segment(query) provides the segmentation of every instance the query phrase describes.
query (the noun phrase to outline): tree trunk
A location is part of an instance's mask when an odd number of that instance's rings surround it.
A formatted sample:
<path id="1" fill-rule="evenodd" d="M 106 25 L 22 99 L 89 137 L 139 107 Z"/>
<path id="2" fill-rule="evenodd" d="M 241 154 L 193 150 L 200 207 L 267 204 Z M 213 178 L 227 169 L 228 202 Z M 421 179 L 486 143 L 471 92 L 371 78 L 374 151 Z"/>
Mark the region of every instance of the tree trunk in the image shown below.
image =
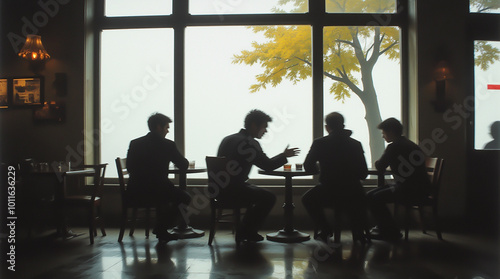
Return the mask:
<path id="1" fill-rule="evenodd" d="M 367 124 L 369 132 L 369 137 L 371 156 L 371 166 L 374 167 L 374 162 L 378 160 L 383 153 L 385 148 L 384 141 L 382 137 L 381 132 L 377 127 L 378 124 L 382 122 L 376 91 L 374 87 L 371 70 L 369 71 L 362 71 L 363 93 L 358 95 L 365 107 L 365 117 Z"/>

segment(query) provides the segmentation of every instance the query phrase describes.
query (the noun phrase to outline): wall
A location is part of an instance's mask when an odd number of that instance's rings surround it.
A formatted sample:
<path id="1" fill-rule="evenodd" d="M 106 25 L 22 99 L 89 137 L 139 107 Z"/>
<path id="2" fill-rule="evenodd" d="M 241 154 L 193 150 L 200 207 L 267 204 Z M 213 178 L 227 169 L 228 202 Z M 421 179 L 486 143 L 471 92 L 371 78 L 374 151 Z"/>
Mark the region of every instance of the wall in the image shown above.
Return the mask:
<path id="1" fill-rule="evenodd" d="M 468 11 L 468 1 L 460 1 L 445 0 L 441 1 L 417 1 L 418 24 L 418 45 L 417 49 L 418 65 L 418 89 L 419 101 L 418 105 L 419 137 L 420 143 L 425 142 L 425 149 L 430 151 L 426 155 L 445 158 L 445 164 L 442 183 L 440 212 L 446 216 L 460 217 L 464 214 L 465 208 L 466 176 L 466 126 L 467 122 L 465 118 L 459 126 L 448 118 L 456 113 L 451 110 L 454 104 L 460 105 L 469 93 L 467 90 L 469 79 L 465 70 L 473 65 L 467 65 L 467 57 L 470 57 L 466 47 L 466 18 Z M 439 60 L 447 60 L 455 78 L 447 81 L 446 99 L 449 103 L 445 112 L 437 112 L 433 104 L 435 99 L 436 83 L 433 78 L 433 72 Z"/>
<path id="2" fill-rule="evenodd" d="M 24 43 L 25 34 L 36 34 L 41 35 L 44 46 L 51 56 L 39 74 L 45 77 L 45 100 L 58 102 L 66 104 L 66 122 L 59 124 L 34 124 L 32 117 L 32 109 L 26 108 L 18 108 L 0 109 L 0 129 L 1 134 L 0 151 L 0 162 L 15 162 L 27 158 L 34 158 L 42 162 L 64 161 L 70 157 L 79 157 L 79 143 L 84 140 L 83 129 L 84 118 L 83 109 L 83 56 L 84 47 L 83 24 L 83 1 L 56 0 L 40 1 L 47 4 L 42 7 L 35 1 L 25 1 L 2 1 L 3 8 L 1 17 L 3 29 L 0 39 L 0 47 L 2 59 L 0 66 L 0 77 L 12 77 L 33 76 L 34 74 L 30 69 L 28 62 L 18 57 L 15 48 L 20 49 Z M 65 73 L 67 77 L 67 95 L 57 97 L 54 83 L 56 73 Z M 22 40 L 18 45 L 12 44 L 9 38 L 14 36 Z"/>

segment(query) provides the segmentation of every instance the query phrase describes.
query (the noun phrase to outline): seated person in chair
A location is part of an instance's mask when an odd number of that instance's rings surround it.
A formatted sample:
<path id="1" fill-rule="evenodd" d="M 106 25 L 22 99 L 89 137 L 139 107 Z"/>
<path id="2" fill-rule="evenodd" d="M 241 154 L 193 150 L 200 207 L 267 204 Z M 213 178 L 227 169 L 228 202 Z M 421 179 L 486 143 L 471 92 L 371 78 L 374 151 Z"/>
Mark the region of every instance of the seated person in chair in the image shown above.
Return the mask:
<path id="1" fill-rule="evenodd" d="M 227 158 L 235 163 L 233 166 L 229 185 L 221 189 L 217 199 L 229 199 L 238 204 L 244 205 L 247 209 L 242 221 L 241 227 L 237 229 L 236 236 L 236 241 L 260 241 L 264 239 L 258 232 L 265 219 L 274 205 L 276 198 L 274 194 L 267 190 L 248 183 L 248 176 L 253 165 L 265 170 L 273 170 L 287 163 L 287 157 L 297 156 L 299 150 L 296 148 L 286 148 L 283 152 L 270 159 L 263 151 L 259 143 L 255 138 L 260 139 L 267 131 L 268 122 L 272 121 L 271 117 L 265 113 L 259 110 L 252 110 L 247 115 L 244 122 L 244 128 L 237 133 L 228 136 L 223 139 L 219 147 L 217 156 Z"/>
<path id="2" fill-rule="evenodd" d="M 352 132 L 344 128 L 344 119 L 342 115 L 336 112 L 332 112 L 325 117 L 327 136 L 314 140 L 309 152 L 306 157 L 304 164 L 305 171 L 318 171 L 317 161 L 320 169 L 319 184 L 304 194 L 302 200 L 304 206 L 317 227 L 320 231 L 318 237 L 325 242 L 331 235 L 331 229 L 325 217 L 324 208 L 328 206 L 344 210 L 350 215 L 352 223 L 353 240 L 359 240 L 364 242 L 363 234 L 366 212 L 366 203 L 365 194 L 360 180 L 365 179 L 368 173 L 367 167 L 362 146 L 360 142 L 350 137 Z"/>
<path id="3" fill-rule="evenodd" d="M 395 118 L 388 118 L 378 125 L 378 128 L 382 130 L 383 138 L 389 143 L 380 159 L 375 162 L 375 166 L 378 171 L 385 171 L 390 166 L 396 183 L 372 190 L 367 193 L 368 200 L 371 213 L 378 225 L 371 230 L 371 238 L 375 239 L 388 240 L 398 239 L 402 236 L 386 204 L 396 202 L 394 201 L 409 202 L 423 198 L 429 194 L 431 184 L 427 172 L 425 164 L 425 156 L 420 147 L 408 139 L 402 136 L 403 128 L 402 124 Z"/>
<path id="4" fill-rule="evenodd" d="M 135 199 L 140 199 L 157 207 L 157 215 L 156 226 L 154 232 L 160 240 L 167 241 L 173 239 L 172 235 L 168 234 L 167 227 L 174 224 L 176 217 L 180 214 L 179 207 L 181 203 L 186 206 L 190 203 L 191 199 L 189 194 L 175 186 L 168 178 L 169 163 L 172 162 L 180 169 L 187 169 L 189 164 L 188 160 L 180 153 L 174 142 L 165 138 L 172 121 L 169 117 L 159 113 L 155 113 L 150 116 L 148 120 L 149 133 L 130 142 L 127 157 L 127 169 L 129 173 L 129 178 L 127 192 L 130 198 Z M 168 212 L 175 209 L 178 212 Z M 169 206 L 171 204 L 176 207 Z"/>

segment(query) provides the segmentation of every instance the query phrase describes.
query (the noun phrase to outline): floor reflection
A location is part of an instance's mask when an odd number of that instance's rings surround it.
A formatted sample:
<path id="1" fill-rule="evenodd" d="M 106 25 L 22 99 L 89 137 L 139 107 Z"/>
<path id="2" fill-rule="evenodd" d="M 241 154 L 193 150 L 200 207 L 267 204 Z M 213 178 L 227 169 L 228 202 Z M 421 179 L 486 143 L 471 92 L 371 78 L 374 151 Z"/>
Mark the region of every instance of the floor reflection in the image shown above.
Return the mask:
<path id="1" fill-rule="evenodd" d="M 499 278 L 498 261 L 499 263 L 498 240 L 486 241 L 482 238 L 466 236 L 447 236 L 446 241 L 438 241 L 436 237 L 415 233 L 410 241 L 401 241 L 393 243 L 377 241 L 364 245 L 350 241 L 347 236 L 341 244 L 327 243 L 313 240 L 294 244 L 278 243 L 267 241 L 251 244 L 244 244 L 237 248 L 234 242 L 234 235 L 229 231 L 220 231 L 212 246 L 207 246 L 207 237 L 192 239 L 173 241 L 165 245 L 157 245 L 157 240 L 140 237 L 126 237 L 122 244 L 116 242 L 118 230 L 110 229 L 107 237 L 97 237 L 95 245 L 89 245 L 87 237 L 78 237 L 67 241 L 57 240 L 34 242 L 19 249 L 19 270 L 16 278 L 48 278 L 52 279 L 67 278 L 124 279 L 137 278 L 141 279 L 188 278 L 257 278 L 302 278 L 395 279 L 403 278 L 422 279 L 445 278 L 482 279 Z"/>
<path id="2" fill-rule="evenodd" d="M 325 243 L 319 241 L 310 244 L 311 255 L 308 264 L 308 268 L 304 274 L 304 278 L 365 278 L 366 275 L 365 270 L 367 254 L 370 248 L 369 244 L 362 245 L 358 243 L 346 242 L 340 244 L 331 242 Z"/>
<path id="3" fill-rule="evenodd" d="M 224 245 L 218 245 L 216 242 L 215 245 L 209 247 L 211 255 L 212 267 L 210 278 L 225 278 L 225 276 L 239 278 L 268 278 L 273 273 L 274 267 L 267 257 L 264 256 L 262 252 L 262 244 L 258 243 L 244 244 L 237 248 Z"/>
<path id="4" fill-rule="evenodd" d="M 171 247 L 164 245 L 157 245 L 156 242 L 152 248 L 151 243 L 147 241 L 138 245 L 135 241 L 128 244 L 116 244 L 120 246 L 122 261 L 122 270 L 121 268 L 122 278 L 127 278 L 136 276 L 139 274 L 145 278 L 169 278 L 166 274 L 181 272 L 182 274 L 186 270 L 178 270 L 178 268 L 182 269 L 182 266 L 178 266 L 171 260 L 172 251 Z"/>

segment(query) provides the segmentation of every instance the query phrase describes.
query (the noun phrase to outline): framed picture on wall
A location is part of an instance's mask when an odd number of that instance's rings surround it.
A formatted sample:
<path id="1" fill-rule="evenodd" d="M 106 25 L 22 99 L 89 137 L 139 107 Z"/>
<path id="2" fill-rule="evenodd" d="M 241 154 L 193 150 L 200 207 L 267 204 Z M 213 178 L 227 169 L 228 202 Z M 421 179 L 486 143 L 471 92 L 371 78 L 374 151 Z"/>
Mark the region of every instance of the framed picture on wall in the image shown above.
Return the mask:
<path id="1" fill-rule="evenodd" d="M 8 108 L 8 79 L 6 78 L 0 78 L 0 108 Z"/>
<path id="2" fill-rule="evenodd" d="M 23 78 L 14 78 L 12 81 L 12 106 L 20 107 L 25 106 L 42 105 L 44 101 L 44 81 L 43 77 L 27 77 Z"/>

